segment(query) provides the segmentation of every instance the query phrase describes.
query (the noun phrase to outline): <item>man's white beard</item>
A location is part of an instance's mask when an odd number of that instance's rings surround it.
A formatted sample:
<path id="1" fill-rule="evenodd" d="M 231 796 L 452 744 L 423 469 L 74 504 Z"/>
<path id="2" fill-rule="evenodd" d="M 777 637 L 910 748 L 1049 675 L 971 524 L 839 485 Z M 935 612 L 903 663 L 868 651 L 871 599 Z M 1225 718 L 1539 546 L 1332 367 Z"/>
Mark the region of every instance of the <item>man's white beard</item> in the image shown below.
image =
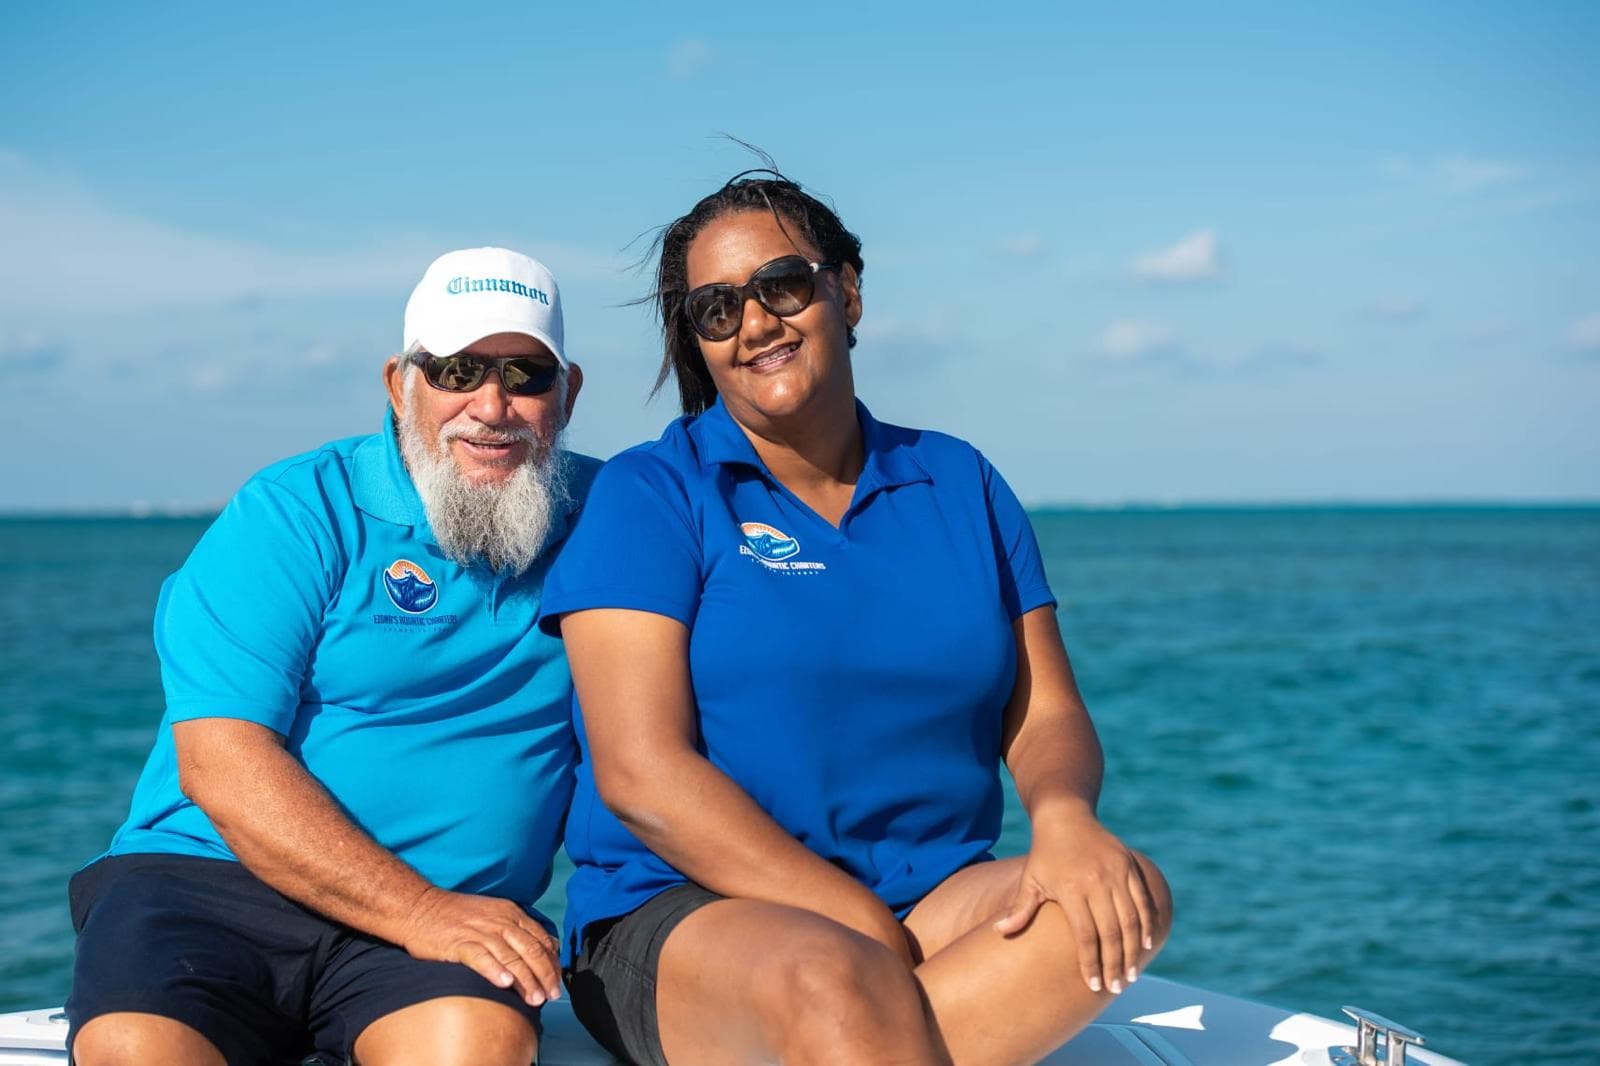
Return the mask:
<path id="1" fill-rule="evenodd" d="M 463 566 L 484 565 L 494 571 L 515 576 L 527 570 L 543 548 L 555 521 L 566 512 L 571 502 L 567 483 L 568 465 L 560 448 L 561 435 L 545 443 L 529 430 L 499 431 L 496 436 L 527 441 L 532 445 L 528 458 L 501 484 L 477 484 L 465 478 L 450 453 L 449 440 L 462 435 L 483 435 L 481 426 L 447 423 L 433 444 L 424 441 L 410 414 L 417 373 L 412 371 L 403 387 L 407 411 L 399 419 L 399 442 L 403 456 L 437 542 L 445 555 Z"/>

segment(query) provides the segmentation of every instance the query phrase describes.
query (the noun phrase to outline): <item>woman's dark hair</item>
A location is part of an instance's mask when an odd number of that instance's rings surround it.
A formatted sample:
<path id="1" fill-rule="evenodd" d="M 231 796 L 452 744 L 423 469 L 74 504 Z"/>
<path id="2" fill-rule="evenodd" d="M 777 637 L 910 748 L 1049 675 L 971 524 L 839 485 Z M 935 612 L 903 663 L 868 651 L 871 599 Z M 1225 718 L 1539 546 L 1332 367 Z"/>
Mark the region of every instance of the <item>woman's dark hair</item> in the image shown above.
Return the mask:
<path id="1" fill-rule="evenodd" d="M 688 291 L 686 258 L 689 245 L 709 223 L 726 215 L 749 211 L 769 211 L 792 240 L 803 239 L 823 260 L 852 266 L 859 280 L 864 268 L 860 238 L 846 229 L 836 212 L 772 167 L 738 173 L 715 192 L 699 201 L 688 213 L 664 227 L 657 238 L 660 253 L 655 292 L 644 298 L 656 303 L 661 317 L 665 352 L 652 395 L 660 390 L 670 376 L 675 378 L 684 414 L 700 414 L 715 402 L 717 391 L 699 348 L 698 339 L 683 305 Z M 848 330 L 848 344 L 853 347 L 856 341 L 854 330 Z"/>

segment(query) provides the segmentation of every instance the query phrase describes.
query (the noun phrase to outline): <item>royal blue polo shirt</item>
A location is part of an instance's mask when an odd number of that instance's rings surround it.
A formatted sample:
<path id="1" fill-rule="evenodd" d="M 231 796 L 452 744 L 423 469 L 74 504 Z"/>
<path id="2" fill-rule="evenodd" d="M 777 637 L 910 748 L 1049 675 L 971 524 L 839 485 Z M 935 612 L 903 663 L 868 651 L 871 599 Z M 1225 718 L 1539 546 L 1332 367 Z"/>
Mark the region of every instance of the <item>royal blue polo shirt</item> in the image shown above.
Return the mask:
<path id="1" fill-rule="evenodd" d="M 1053 600 L 1026 513 L 998 473 L 970 444 L 946 435 L 879 423 L 858 403 L 866 459 L 851 504 L 836 529 L 775 480 L 719 400 L 703 415 L 674 421 L 659 440 L 618 454 L 599 473 L 580 519 L 547 580 L 540 627 L 554 633 L 562 613 L 594 608 L 626 608 L 662 614 L 688 627 L 690 667 L 702 750 L 784 828 L 818 855 L 842 867 L 901 915 L 950 874 L 988 855 L 999 833 L 1003 802 L 999 773 L 1002 713 L 1015 681 L 1014 619 Z M 574 703 L 582 756 L 565 841 L 576 871 L 568 882 L 566 950 L 576 951 L 587 923 L 628 912 L 685 878 L 632 835 L 597 797 L 579 703 Z"/>
<path id="2" fill-rule="evenodd" d="M 440 888 L 508 898 L 530 909 L 546 886 L 570 795 L 576 750 L 570 723 L 570 677 L 562 644 L 534 626 L 551 550 L 519 577 L 453 563 L 440 551 L 399 451 L 391 412 L 382 433 L 338 441 L 268 467 L 245 484 L 161 590 L 154 623 L 166 708 L 156 742 L 137 784 L 128 819 L 115 835 L 108 854 L 156 852 L 234 859 L 208 818 L 180 792 L 172 723 L 214 717 L 242 719 L 271 728 L 360 828 Z M 580 501 L 599 463 L 572 455 L 572 497 Z M 552 538 L 564 537 L 572 514 L 562 514 Z"/>

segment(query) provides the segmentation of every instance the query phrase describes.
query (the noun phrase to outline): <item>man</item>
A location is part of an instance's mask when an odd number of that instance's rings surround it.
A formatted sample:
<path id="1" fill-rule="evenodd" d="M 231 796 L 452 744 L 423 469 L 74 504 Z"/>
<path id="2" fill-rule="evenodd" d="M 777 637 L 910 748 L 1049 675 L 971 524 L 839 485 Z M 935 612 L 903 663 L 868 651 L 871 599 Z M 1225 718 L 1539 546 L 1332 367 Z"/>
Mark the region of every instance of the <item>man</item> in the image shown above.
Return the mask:
<path id="1" fill-rule="evenodd" d="M 581 370 L 566 358 L 558 288 L 544 265 L 506 249 L 482 248 L 448 253 L 430 265 L 405 308 L 403 349 L 382 370 L 392 408 L 382 433 L 335 442 L 264 469 L 242 488 L 161 591 L 154 628 L 168 707 L 124 824 L 105 854 L 72 879 L 72 911 L 79 938 L 68 1014 L 76 1063 L 245 1063 L 295 1061 L 313 1050 L 362 1063 L 531 1063 L 537 1051 L 537 1007 L 560 994 L 556 946 L 533 904 L 546 885 L 571 789 L 570 677 L 559 643 L 534 628 L 544 571 L 599 463 L 561 450 L 558 443 L 582 384 Z"/>

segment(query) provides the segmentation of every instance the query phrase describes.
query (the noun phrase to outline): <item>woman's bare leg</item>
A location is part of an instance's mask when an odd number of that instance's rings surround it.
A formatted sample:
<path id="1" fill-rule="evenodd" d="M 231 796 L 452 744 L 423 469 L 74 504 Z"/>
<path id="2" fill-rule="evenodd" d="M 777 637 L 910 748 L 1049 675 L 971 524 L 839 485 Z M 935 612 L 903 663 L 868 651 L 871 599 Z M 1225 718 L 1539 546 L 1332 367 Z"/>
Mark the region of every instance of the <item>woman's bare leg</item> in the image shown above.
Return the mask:
<path id="1" fill-rule="evenodd" d="M 1063 911 L 1053 903 L 1045 904 L 1025 931 L 1007 938 L 991 928 L 1013 899 L 1024 864 L 1019 858 L 979 864 L 958 872 L 933 891 L 908 915 L 905 923 L 926 959 L 915 971 L 933 1013 L 936 1029 L 951 1060 L 958 1066 L 1035 1062 L 1091 1022 L 1112 998 L 1111 992 L 1094 993 L 1085 985 L 1078 965 L 1076 940 Z M 1140 971 L 1160 949 L 1170 928 L 1171 898 L 1165 879 L 1147 857 L 1136 855 L 1159 917 L 1152 950 L 1140 952 Z"/>
<path id="2" fill-rule="evenodd" d="M 818 1063 L 883 1065 L 940 1063 L 916 980 L 901 959 L 884 946 L 818 914 L 792 907 L 749 900 L 720 900 L 693 912 L 671 932 L 662 948 L 657 978 L 656 1004 L 663 1049 L 668 1062 L 706 1066 L 778 1061 L 790 1066 Z"/>

